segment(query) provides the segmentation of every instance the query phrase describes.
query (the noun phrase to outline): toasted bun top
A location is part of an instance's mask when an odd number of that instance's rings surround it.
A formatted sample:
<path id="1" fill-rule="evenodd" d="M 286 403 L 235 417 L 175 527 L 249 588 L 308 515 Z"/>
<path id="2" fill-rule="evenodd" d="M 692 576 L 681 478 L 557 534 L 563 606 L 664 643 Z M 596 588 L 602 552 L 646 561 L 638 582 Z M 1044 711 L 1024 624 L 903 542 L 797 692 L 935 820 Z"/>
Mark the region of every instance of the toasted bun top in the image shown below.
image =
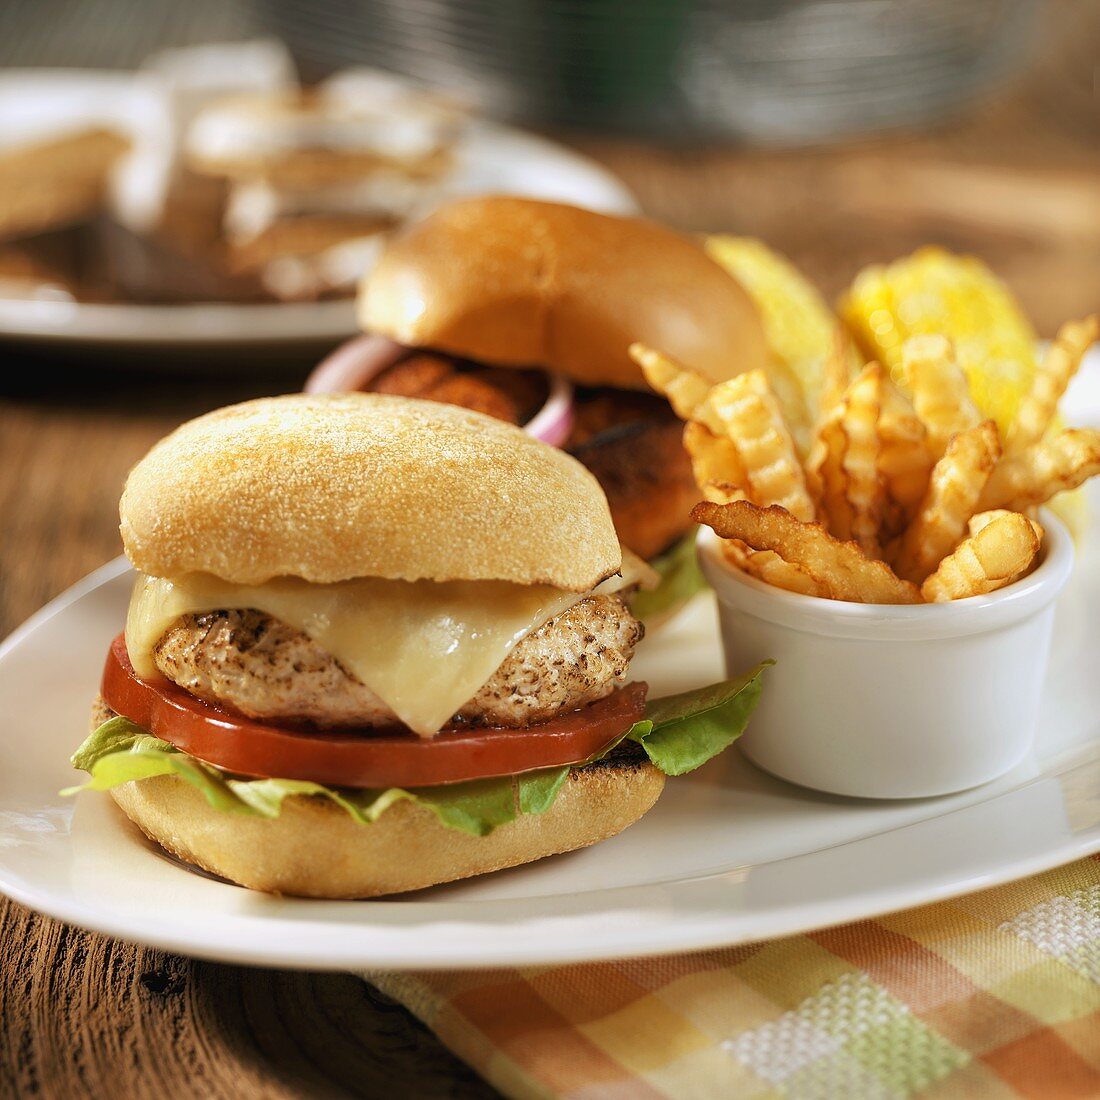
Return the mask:
<path id="1" fill-rule="evenodd" d="M 321 583 L 364 577 L 415 580 L 499 580 L 585 591 L 621 568 L 621 552 L 604 496 L 594 477 L 577 461 L 506 423 L 454 406 L 376 394 L 292 395 L 256 400 L 220 409 L 187 423 L 154 446 L 130 473 L 120 505 L 121 531 L 127 556 L 139 571 L 166 578 L 201 571 L 238 584 L 258 584 L 280 575 Z"/>
<path id="2" fill-rule="evenodd" d="M 360 296 L 360 324 L 409 346 L 430 347 L 493 364 L 544 367 L 586 384 L 646 389 L 644 378 L 627 353 L 630 343 L 641 341 L 718 381 L 766 364 L 766 345 L 758 312 L 741 286 L 690 239 L 643 219 L 614 217 L 559 204 L 509 197 L 488 197 L 449 203 L 393 240 L 364 284 Z"/>

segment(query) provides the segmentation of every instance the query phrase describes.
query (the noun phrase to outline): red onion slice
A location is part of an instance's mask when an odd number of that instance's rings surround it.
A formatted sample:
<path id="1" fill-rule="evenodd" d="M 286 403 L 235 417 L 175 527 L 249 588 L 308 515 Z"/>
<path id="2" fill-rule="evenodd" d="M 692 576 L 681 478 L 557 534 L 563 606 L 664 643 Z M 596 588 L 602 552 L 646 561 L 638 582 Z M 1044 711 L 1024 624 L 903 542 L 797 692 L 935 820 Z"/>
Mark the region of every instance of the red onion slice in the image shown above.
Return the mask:
<path id="1" fill-rule="evenodd" d="M 574 423 L 573 387 L 571 383 L 559 375 L 551 374 L 548 378 L 550 389 L 546 402 L 530 421 L 524 426 L 524 430 L 536 438 L 555 447 L 561 447 L 568 438 Z"/>
<path id="2" fill-rule="evenodd" d="M 400 360 L 409 351 L 406 347 L 384 336 L 365 334 L 347 341 L 332 352 L 311 372 L 304 386 L 304 393 L 335 393 L 359 391 L 377 375 Z"/>
<path id="3" fill-rule="evenodd" d="M 311 372 L 304 385 L 304 393 L 336 393 L 361 391 L 376 376 L 396 364 L 411 350 L 385 336 L 365 334 L 343 343 L 331 353 Z M 552 446 L 560 447 L 568 438 L 574 423 L 573 398 L 574 392 L 572 384 L 560 376 L 551 373 L 548 377 L 549 391 L 545 403 L 524 427 L 525 432 Z"/>

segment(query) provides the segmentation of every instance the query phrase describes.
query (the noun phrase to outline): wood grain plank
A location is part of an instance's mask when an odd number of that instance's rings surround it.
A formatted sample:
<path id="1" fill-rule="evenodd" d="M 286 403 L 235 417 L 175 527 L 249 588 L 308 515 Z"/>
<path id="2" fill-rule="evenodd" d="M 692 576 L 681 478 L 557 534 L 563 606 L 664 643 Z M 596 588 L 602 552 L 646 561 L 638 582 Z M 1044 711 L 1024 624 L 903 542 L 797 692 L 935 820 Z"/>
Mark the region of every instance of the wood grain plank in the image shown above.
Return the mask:
<path id="1" fill-rule="evenodd" d="M 468 1100 L 483 1100 L 496 1094 L 456 1060 L 407 1012 L 350 975 L 285 972 L 202 963 L 82 932 L 7 902 L 0 902 L 0 914 L 6 947 L 0 991 L 0 1096 L 121 1097 L 149 1100 L 192 1096 L 221 1100 L 280 1100 L 300 1096 L 333 1097 L 396 1095 L 415 1099 L 446 1096 Z"/>

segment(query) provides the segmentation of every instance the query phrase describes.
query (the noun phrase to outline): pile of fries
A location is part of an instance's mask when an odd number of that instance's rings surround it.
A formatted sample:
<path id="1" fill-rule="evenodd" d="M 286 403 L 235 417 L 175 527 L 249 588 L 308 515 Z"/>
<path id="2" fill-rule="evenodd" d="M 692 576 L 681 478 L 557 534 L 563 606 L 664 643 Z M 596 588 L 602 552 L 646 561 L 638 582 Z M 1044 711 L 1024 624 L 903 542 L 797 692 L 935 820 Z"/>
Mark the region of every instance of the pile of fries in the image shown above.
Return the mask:
<path id="1" fill-rule="evenodd" d="M 949 339 L 934 334 L 909 337 L 902 350 L 903 390 L 878 363 L 869 363 L 852 376 L 852 355 L 840 334 L 830 359 L 820 412 L 807 454 L 801 455 L 764 371 L 751 371 L 714 386 L 700 374 L 641 344 L 630 349 L 652 387 L 665 395 L 685 424 L 684 441 L 704 501 L 693 510 L 693 519 L 715 530 L 730 561 L 753 577 L 790 591 L 836 600 L 884 604 L 940 602 L 993 592 L 1028 573 L 1039 552 L 1044 532 L 1035 519 L 1038 506 L 1100 472 L 1100 430 L 1051 428 L 1060 398 L 1098 332 L 1096 317 L 1062 326 L 1004 438 L 995 421 L 981 419 Z"/>

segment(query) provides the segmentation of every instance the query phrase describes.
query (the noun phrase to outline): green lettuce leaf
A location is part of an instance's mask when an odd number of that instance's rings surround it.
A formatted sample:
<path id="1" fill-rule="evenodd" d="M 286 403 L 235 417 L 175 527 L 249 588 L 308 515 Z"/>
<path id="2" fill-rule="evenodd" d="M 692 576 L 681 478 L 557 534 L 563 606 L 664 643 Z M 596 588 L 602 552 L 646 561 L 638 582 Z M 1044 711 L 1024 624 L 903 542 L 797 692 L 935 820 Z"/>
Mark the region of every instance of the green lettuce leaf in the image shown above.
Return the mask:
<path id="1" fill-rule="evenodd" d="M 742 676 L 702 688 L 647 703 L 645 720 L 636 724 L 626 736 L 641 745 L 654 765 L 668 776 L 682 775 L 697 768 L 731 745 L 743 732 L 760 698 L 763 670 L 775 662 L 766 661 Z"/>
<path id="2" fill-rule="evenodd" d="M 277 817 L 287 796 L 325 797 L 361 824 L 371 824 L 398 801 L 410 800 L 433 812 L 443 826 L 483 837 L 520 814 L 542 814 L 553 805 L 571 768 L 546 769 L 517 776 L 411 789 L 363 790 L 331 787 L 308 781 L 284 779 L 237 779 L 179 750 L 124 717 L 114 717 L 94 730 L 71 758 L 74 766 L 89 773 L 88 782 L 61 792 L 67 796 L 82 790 L 106 790 L 123 783 L 163 775 L 173 775 L 197 788 L 215 810 L 271 818 Z M 646 704 L 646 715 L 621 737 L 640 743 L 654 765 L 668 775 L 680 775 L 697 767 L 730 745 L 742 732 L 759 699 L 764 663 L 742 677 Z"/>
<path id="3" fill-rule="evenodd" d="M 693 531 L 649 563 L 660 576 L 660 582 L 656 588 L 649 591 L 641 590 L 635 593 L 630 602 L 632 613 L 645 622 L 673 609 L 708 587 L 707 583 L 699 567 L 696 556 L 696 532 Z"/>
<path id="4" fill-rule="evenodd" d="M 408 799 L 434 812 L 442 825 L 476 835 L 486 835 L 521 813 L 540 814 L 551 806 L 569 769 L 549 769 L 513 777 L 483 780 L 411 790 L 392 788 L 383 791 L 335 788 L 308 781 L 272 778 L 248 780 L 232 778 L 149 734 L 127 718 L 115 717 L 97 728 L 71 757 L 74 766 L 90 773 L 87 783 L 61 792 L 67 796 L 82 790 L 105 790 L 130 781 L 161 775 L 174 775 L 196 787 L 214 809 L 270 818 L 278 817 L 285 798 L 297 795 L 323 797 L 336 804 L 360 824 L 370 824 L 399 800 Z"/>
<path id="5" fill-rule="evenodd" d="M 541 814 L 552 806 L 571 769 L 567 766 L 556 769 L 548 769 L 526 775 L 518 793 L 520 813 Z"/>

